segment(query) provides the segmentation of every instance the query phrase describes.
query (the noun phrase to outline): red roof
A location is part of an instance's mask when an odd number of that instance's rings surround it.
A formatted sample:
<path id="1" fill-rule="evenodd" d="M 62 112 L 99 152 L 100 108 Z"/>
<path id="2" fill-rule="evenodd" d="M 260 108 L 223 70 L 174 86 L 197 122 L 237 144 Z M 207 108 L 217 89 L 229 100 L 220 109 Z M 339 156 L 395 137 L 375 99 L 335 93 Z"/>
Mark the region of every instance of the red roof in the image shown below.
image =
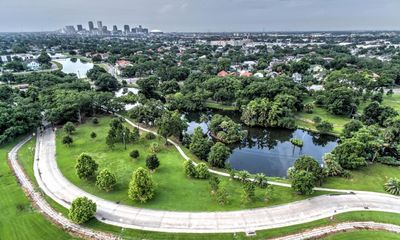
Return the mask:
<path id="1" fill-rule="evenodd" d="M 253 74 L 251 72 L 243 71 L 245 72 L 241 72 L 240 75 L 240 76 L 247 77 L 251 77 Z"/>
<path id="2" fill-rule="evenodd" d="M 117 66 L 123 68 L 131 64 L 129 61 L 123 60 L 118 60 L 116 63 Z"/>
<path id="3" fill-rule="evenodd" d="M 221 71 L 217 74 L 219 77 L 224 77 L 229 75 L 230 74 L 223 70 Z"/>

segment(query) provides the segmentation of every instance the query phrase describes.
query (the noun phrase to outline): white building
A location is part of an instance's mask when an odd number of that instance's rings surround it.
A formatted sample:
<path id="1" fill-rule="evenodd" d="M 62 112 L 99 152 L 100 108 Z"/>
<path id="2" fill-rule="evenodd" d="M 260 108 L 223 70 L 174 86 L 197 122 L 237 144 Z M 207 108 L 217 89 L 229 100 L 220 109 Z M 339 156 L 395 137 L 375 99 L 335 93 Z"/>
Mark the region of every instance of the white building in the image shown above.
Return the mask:
<path id="1" fill-rule="evenodd" d="M 40 64 L 36 61 L 32 60 L 28 62 L 27 65 L 28 69 L 34 71 L 36 71 L 40 69 Z"/>

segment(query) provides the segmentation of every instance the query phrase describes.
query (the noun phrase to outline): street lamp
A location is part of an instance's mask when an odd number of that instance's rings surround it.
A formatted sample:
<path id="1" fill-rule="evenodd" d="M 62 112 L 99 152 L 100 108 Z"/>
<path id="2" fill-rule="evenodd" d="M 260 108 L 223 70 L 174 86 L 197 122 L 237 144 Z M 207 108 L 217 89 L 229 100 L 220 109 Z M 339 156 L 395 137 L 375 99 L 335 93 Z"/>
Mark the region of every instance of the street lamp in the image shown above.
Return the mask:
<path id="1" fill-rule="evenodd" d="M 126 132 L 124 131 L 126 131 L 124 128 L 123 135 L 123 139 L 125 150 L 127 149 L 126 146 L 126 139 L 125 141 Z"/>

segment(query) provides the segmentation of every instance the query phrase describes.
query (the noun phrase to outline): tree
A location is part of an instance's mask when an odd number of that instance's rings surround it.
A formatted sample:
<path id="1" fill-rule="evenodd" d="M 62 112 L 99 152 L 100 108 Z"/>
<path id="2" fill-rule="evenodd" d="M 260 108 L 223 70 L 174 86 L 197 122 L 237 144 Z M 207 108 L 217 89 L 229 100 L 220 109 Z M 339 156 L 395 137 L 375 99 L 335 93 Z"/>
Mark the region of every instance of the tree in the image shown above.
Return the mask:
<path id="1" fill-rule="evenodd" d="M 159 167 L 160 163 L 157 156 L 154 154 L 149 156 L 148 156 L 146 160 L 146 166 L 149 170 L 153 171 Z"/>
<path id="2" fill-rule="evenodd" d="M 76 130 L 74 124 L 72 122 L 68 122 L 64 125 L 63 129 L 66 133 L 70 135 Z"/>
<path id="3" fill-rule="evenodd" d="M 154 154 L 158 153 L 161 149 L 159 144 L 157 143 L 159 142 L 152 142 L 150 145 L 150 149 L 149 147 L 150 152 Z"/>
<path id="4" fill-rule="evenodd" d="M 166 111 L 156 122 L 156 124 L 158 128 L 157 132 L 162 136 L 167 139 L 169 137 L 173 135 L 179 137 L 179 139 L 182 135 L 182 133 L 187 127 L 187 123 L 183 120 L 182 120 L 181 116 L 178 111 L 172 112 Z"/>
<path id="5" fill-rule="evenodd" d="M 324 120 L 324 121 L 321 122 L 316 125 L 316 129 L 322 133 L 328 133 L 332 131 L 333 129 L 333 124 L 329 122 Z"/>
<path id="6" fill-rule="evenodd" d="M 292 179 L 292 186 L 293 190 L 299 194 L 304 195 L 309 195 L 313 193 L 313 189 L 315 185 L 315 179 L 314 175 L 310 172 L 302 170 L 295 172 Z"/>
<path id="7" fill-rule="evenodd" d="M 117 79 L 111 75 L 107 73 L 102 73 L 95 79 L 94 80 L 94 85 L 95 85 L 97 90 L 99 91 L 110 92 L 117 91 L 120 86 L 120 85 Z"/>
<path id="8" fill-rule="evenodd" d="M 268 185 L 265 192 L 265 201 L 267 202 L 273 199 L 274 195 L 274 186 L 272 185 Z"/>
<path id="9" fill-rule="evenodd" d="M 69 147 L 73 142 L 73 138 L 71 136 L 67 135 L 65 135 L 62 140 L 62 142 L 63 144 L 68 146 Z"/>
<path id="10" fill-rule="evenodd" d="M 210 152 L 208 156 L 208 161 L 213 167 L 224 168 L 225 166 L 225 162 L 229 156 L 230 154 L 230 149 L 222 143 L 221 142 L 217 142 L 213 147 L 212 145 Z"/>
<path id="11" fill-rule="evenodd" d="M 101 190 L 108 192 L 114 189 L 114 188 L 116 184 L 116 178 L 114 174 L 112 173 L 107 169 L 102 169 L 104 170 L 100 171 L 96 178 L 96 186 Z"/>
<path id="12" fill-rule="evenodd" d="M 186 160 L 184 163 L 184 167 L 185 175 L 189 177 L 195 178 L 196 176 L 196 170 L 194 165 L 192 161 L 190 160 Z"/>
<path id="13" fill-rule="evenodd" d="M 92 120 L 92 123 L 96 125 L 100 123 L 99 122 L 98 118 L 94 117 Z"/>
<path id="14" fill-rule="evenodd" d="M 95 132 L 91 132 L 90 137 L 93 139 L 97 137 L 97 134 Z"/>
<path id="15" fill-rule="evenodd" d="M 159 82 L 159 80 L 155 77 L 148 77 L 150 78 L 143 79 L 139 79 L 137 82 L 137 84 L 140 90 L 140 93 L 144 94 L 146 97 L 147 98 L 151 98 L 158 95 L 155 92 L 158 86 Z"/>
<path id="16" fill-rule="evenodd" d="M 139 151 L 137 150 L 132 150 L 129 155 L 130 155 L 131 158 L 137 159 L 139 156 Z"/>
<path id="17" fill-rule="evenodd" d="M 364 123 L 368 125 L 377 124 L 381 125 L 379 126 L 384 126 L 385 121 L 390 118 L 397 116 L 398 116 L 398 112 L 394 109 L 392 107 L 386 106 L 382 106 L 377 102 L 372 102 L 365 108 L 363 114 L 361 118 Z"/>
<path id="18" fill-rule="evenodd" d="M 241 125 L 234 122 L 233 120 L 226 116 L 218 115 L 220 114 L 215 114 L 211 119 L 210 123 L 209 124 L 209 128 L 213 136 L 220 141 L 226 143 L 232 143 L 240 141 L 247 135 L 247 131 L 243 130 L 242 129 Z"/>
<path id="19" fill-rule="evenodd" d="M 195 168 L 196 174 L 196 178 L 201 179 L 208 179 L 210 177 L 210 173 L 209 173 L 207 165 L 204 163 L 199 163 Z"/>
<path id="20" fill-rule="evenodd" d="M 253 200 L 255 196 L 255 186 L 253 182 L 248 181 L 244 183 L 243 186 L 241 197 L 241 200 L 243 204 L 247 204 L 253 201 Z"/>
<path id="21" fill-rule="evenodd" d="M 71 207 L 68 214 L 69 218 L 75 223 L 80 224 L 87 222 L 89 220 L 95 215 L 96 211 L 96 205 L 97 204 L 85 197 L 80 197 L 78 198 L 77 198 L 72 202 Z"/>
<path id="22" fill-rule="evenodd" d="M 219 187 L 220 181 L 220 179 L 219 178 L 215 176 L 211 176 L 209 180 L 209 184 L 211 189 L 211 193 L 214 194 L 215 194 Z"/>
<path id="23" fill-rule="evenodd" d="M 391 178 L 385 183 L 384 188 L 386 189 L 384 190 L 391 194 L 396 195 L 400 195 L 400 180 L 397 178 Z"/>
<path id="24" fill-rule="evenodd" d="M 324 163 L 324 167 L 323 170 L 325 175 L 328 176 L 339 176 L 343 174 L 344 170 L 336 160 L 334 155 L 330 153 L 328 153 L 323 156 Z"/>
<path id="25" fill-rule="evenodd" d="M 323 173 L 322 169 L 319 164 L 315 159 L 310 156 L 301 156 L 295 161 L 294 166 L 295 170 L 298 171 L 303 170 L 312 173 L 315 178 L 315 181 L 319 183 L 319 186 L 322 182 L 323 177 Z"/>
<path id="26" fill-rule="evenodd" d="M 220 186 L 216 192 L 215 196 L 218 204 L 222 206 L 223 206 L 229 203 L 229 194 L 226 189 L 226 188 L 222 186 L 221 188 Z"/>
<path id="27" fill-rule="evenodd" d="M 192 153 L 202 160 L 206 160 L 210 150 L 210 146 L 207 138 L 203 132 L 202 128 L 200 127 L 196 127 L 192 136 L 191 137 L 191 141 L 189 145 L 189 148 Z"/>
<path id="28" fill-rule="evenodd" d="M 365 155 L 364 151 L 366 147 L 365 144 L 355 139 L 346 139 L 333 150 L 332 153 L 337 161 L 341 166 L 342 167 L 346 169 L 356 169 L 366 165 L 366 162 Z"/>
<path id="29" fill-rule="evenodd" d="M 254 180 L 254 181 L 258 187 L 262 188 L 266 188 L 268 185 L 268 181 L 266 176 L 262 173 L 259 173 L 255 175 Z"/>
<path id="30" fill-rule="evenodd" d="M 75 166 L 78 177 L 82 179 L 88 179 L 94 176 L 98 168 L 98 164 L 95 162 L 91 156 L 84 153 L 83 153 L 78 157 L 76 166 Z"/>
<path id="31" fill-rule="evenodd" d="M 305 112 L 310 114 L 313 113 L 314 108 L 314 104 L 312 103 L 306 103 L 304 106 L 304 108 Z"/>
<path id="32" fill-rule="evenodd" d="M 356 112 L 358 103 L 357 94 L 352 89 L 345 87 L 337 87 L 339 88 L 329 89 L 325 90 L 325 101 L 328 111 L 336 115 L 350 115 Z"/>
<path id="33" fill-rule="evenodd" d="M 146 169 L 139 167 L 133 174 L 130 182 L 129 185 L 128 195 L 130 199 L 144 203 L 153 198 L 155 190 L 155 186 L 150 174 Z"/>
<path id="34" fill-rule="evenodd" d="M 39 63 L 45 65 L 49 65 L 51 60 L 51 57 L 44 51 L 42 51 L 37 60 L 38 60 Z"/>
<path id="35" fill-rule="evenodd" d="M 342 134 L 345 138 L 349 138 L 352 137 L 353 133 L 356 132 L 362 128 L 363 126 L 362 122 L 358 120 L 352 119 L 352 120 L 345 124 L 344 127 Z"/>

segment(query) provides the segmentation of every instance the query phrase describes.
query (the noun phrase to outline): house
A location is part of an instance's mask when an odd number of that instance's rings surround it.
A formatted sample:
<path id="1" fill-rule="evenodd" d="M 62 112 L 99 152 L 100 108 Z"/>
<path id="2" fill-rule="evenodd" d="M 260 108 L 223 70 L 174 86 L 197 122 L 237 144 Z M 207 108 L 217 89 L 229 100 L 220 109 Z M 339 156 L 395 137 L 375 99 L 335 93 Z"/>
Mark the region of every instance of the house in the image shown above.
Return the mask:
<path id="1" fill-rule="evenodd" d="M 253 74 L 251 72 L 245 71 L 241 71 L 240 74 L 241 77 L 251 77 Z"/>
<path id="2" fill-rule="evenodd" d="M 258 78 L 263 78 L 264 76 L 264 74 L 260 72 L 258 72 L 253 75 Z"/>
<path id="3" fill-rule="evenodd" d="M 267 75 L 267 77 L 274 78 L 275 78 L 280 74 L 274 71 L 271 72 L 270 71 Z"/>
<path id="4" fill-rule="evenodd" d="M 32 71 L 38 71 L 40 69 L 40 65 L 37 61 L 33 60 L 29 60 L 27 64 L 27 68 Z"/>
<path id="5" fill-rule="evenodd" d="M 122 69 L 126 68 L 127 66 L 131 66 L 131 62 L 124 60 L 118 60 L 115 65 L 116 67 L 116 72 L 118 75 L 122 75 L 121 74 Z"/>
<path id="6" fill-rule="evenodd" d="M 225 77 L 229 75 L 230 74 L 225 71 L 223 70 L 221 71 L 216 75 L 220 77 Z"/>
<path id="7" fill-rule="evenodd" d="M 297 73 L 293 73 L 292 76 L 293 81 L 298 83 L 302 81 L 302 74 L 295 72 Z"/>

